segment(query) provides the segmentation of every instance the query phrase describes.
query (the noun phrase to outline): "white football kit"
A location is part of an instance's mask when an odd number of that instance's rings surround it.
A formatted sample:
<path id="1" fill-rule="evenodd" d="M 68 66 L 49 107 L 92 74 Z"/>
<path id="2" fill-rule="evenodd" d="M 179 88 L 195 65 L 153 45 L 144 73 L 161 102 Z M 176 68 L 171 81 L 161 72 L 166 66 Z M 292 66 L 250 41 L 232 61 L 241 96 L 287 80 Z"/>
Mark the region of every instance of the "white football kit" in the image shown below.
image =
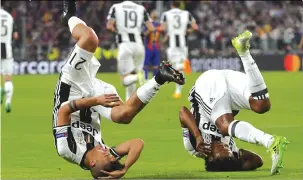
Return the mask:
<path id="1" fill-rule="evenodd" d="M 188 54 L 187 35 L 186 35 L 188 27 L 192 22 L 195 22 L 195 20 L 191 14 L 191 13 L 185 10 L 182 10 L 178 8 L 173 8 L 163 13 L 161 17 L 161 23 L 165 23 L 169 42 L 169 47 L 167 50 L 167 57 L 168 59 L 177 70 L 182 70 L 184 61 L 187 58 Z"/>
<path id="2" fill-rule="evenodd" d="M 145 50 L 143 42 L 142 25 L 146 22 L 151 20 L 148 13 L 143 6 L 130 1 L 126 1 L 119 3 L 115 4 L 110 8 L 109 13 L 107 19 L 110 20 L 110 19 L 115 20 L 116 27 L 117 33 L 116 37 L 116 41 L 118 44 L 118 59 L 117 57 L 118 65 L 118 70 L 121 75 L 124 75 L 140 71 L 143 69 L 145 54 Z"/>
<path id="3" fill-rule="evenodd" d="M 237 112 L 241 109 L 250 109 L 249 98 L 251 95 L 248 88 L 248 82 L 247 77 L 244 73 L 231 70 L 209 70 L 200 75 L 196 81 L 190 92 L 188 99 L 191 103 L 191 110 L 198 124 L 198 127 L 206 143 L 211 142 L 212 139 L 220 140 L 224 143 L 228 145 L 233 152 L 239 151 L 232 137 L 228 136 L 223 136 L 218 129 L 215 124 L 216 119 L 225 114 L 230 113 Z M 189 132 L 183 134 L 184 145 L 187 150 L 194 155 L 198 153 L 195 150 L 195 139 L 191 139 Z"/>
<path id="4" fill-rule="evenodd" d="M 6 11 L 2 9 L 0 9 L 1 21 L 1 64 L 0 62 L 1 68 L 1 74 L 4 75 L 12 75 L 13 73 L 13 68 L 14 62 L 12 50 L 12 40 L 13 26 L 14 20 L 13 22 L 13 17 Z"/>
<path id="5" fill-rule="evenodd" d="M 62 68 L 62 71 L 56 87 L 54 98 L 53 117 L 53 133 L 57 150 L 59 155 L 70 162 L 80 165 L 83 169 L 87 169 L 84 165 L 84 161 L 87 151 L 98 145 L 108 148 L 103 142 L 100 127 L 100 116 L 105 118 L 111 120 L 111 108 L 107 108 L 102 106 L 96 106 L 86 109 L 77 111 L 71 114 L 71 122 L 70 126 L 57 126 L 59 108 L 65 103 L 85 97 L 92 96 L 98 96 L 111 93 L 117 93 L 115 87 L 98 79 L 94 78 L 100 65 L 92 53 L 85 50 L 76 45 L 75 46 L 65 64 Z M 112 149 L 109 150 L 117 159 L 117 153 Z"/>

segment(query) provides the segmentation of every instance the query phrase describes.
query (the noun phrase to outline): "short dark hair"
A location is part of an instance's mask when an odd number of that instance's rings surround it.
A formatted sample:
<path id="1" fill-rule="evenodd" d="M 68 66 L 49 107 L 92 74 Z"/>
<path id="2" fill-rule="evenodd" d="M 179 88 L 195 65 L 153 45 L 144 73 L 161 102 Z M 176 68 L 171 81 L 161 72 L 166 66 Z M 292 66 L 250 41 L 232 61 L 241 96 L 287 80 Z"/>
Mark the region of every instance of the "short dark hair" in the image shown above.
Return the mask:
<path id="1" fill-rule="evenodd" d="M 213 160 L 206 159 L 205 162 L 205 167 L 206 171 L 236 171 L 241 170 L 241 165 L 242 167 L 241 161 L 240 159 L 233 157 L 222 157 L 224 158 L 211 159 Z"/>
<path id="2" fill-rule="evenodd" d="M 100 170 L 104 170 L 105 171 L 110 172 L 118 170 L 122 170 L 125 166 L 120 163 L 119 161 L 114 161 L 116 162 L 112 162 L 107 166 L 103 168 L 103 167 L 97 165 L 94 167 L 90 169 L 92 177 L 96 179 L 99 177 L 106 177 L 107 175 L 101 172 L 100 171 Z"/>
<path id="3" fill-rule="evenodd" d="M 179 1 L 174 1 L 172 0 L 171 2 L 171 6 L 172 5 L 177 8 L 179 8 L 181 4 L 181 2 Z"/>

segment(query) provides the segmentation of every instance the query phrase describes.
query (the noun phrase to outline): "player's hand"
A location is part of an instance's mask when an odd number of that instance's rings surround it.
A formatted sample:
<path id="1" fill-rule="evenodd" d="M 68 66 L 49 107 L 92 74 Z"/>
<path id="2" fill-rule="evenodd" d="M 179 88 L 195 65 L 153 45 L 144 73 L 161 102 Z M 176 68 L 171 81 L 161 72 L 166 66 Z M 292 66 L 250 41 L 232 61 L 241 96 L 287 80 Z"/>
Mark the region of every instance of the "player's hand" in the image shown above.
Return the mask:
<path id="1" fill-rule="evenodd" d="M 104 94 L 104 95 L 97 97 L 97 102 L 98 104 L 103 106 L 106 107 L 110 107 L 119 106 L 121 104 L 120 101 L 119 95 L 118 97 L 117 94 Z"/>
<path id="2" fill-rule="evenodd" d="M 208 157 L 211 153 L 211 149 L 209 144 L 205 144 L 202 137 L 201 136 L 197 136 L 199 137 L 196 137 L 196 150 L 199 154 L 200 156 L 204 158 Z"/>
<path id="3" fill-rule="evenodd" d="M 120 170 L 118 170 L 110 172 L 108 172 L 103 170 L 99 171 L 109 176 L 106 177 L 101 177 L 98 179 L 117 179 L 122 177 L 126 174 L 126 170 L 124 169 Z"/>

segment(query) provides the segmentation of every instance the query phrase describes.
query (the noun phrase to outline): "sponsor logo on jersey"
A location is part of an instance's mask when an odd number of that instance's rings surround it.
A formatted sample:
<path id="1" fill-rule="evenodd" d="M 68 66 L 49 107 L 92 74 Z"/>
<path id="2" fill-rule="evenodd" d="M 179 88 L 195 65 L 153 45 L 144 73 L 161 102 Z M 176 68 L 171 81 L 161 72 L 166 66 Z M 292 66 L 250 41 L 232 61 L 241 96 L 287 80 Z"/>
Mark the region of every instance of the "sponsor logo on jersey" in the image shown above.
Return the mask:
<path id="1" fill-rule="evenodd" d="M 210 103 L 212 103 L 215 99 L 216 98 L 210 98 Z"/>
<path id="2" fill-rule="evenodd" d="M 78 129 L 80 128 L 85 131 L 92 134 L 94 136 L 98 134 L 99 133 L 97 129 L 93 128 L 92 125 L 78 121 L 76 121 L 71 124 L 73 128 L 78 128 Z"/>
<path id="3" fill-rule="evenodd" d="M 210 123 L 212 122 L 204 122 L 202 126 L 203 131 L 204 130 L 208 130 L 215 133 L 222 135 L 218 128 L 213 124 Z"/>

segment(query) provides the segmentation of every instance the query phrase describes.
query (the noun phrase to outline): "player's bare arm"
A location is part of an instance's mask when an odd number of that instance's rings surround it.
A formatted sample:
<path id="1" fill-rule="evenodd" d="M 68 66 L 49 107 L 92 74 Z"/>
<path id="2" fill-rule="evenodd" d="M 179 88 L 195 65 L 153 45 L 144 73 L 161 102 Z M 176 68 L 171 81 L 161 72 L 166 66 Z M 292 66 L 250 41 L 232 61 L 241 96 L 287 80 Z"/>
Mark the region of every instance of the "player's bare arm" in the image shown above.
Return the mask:
<path id="1" fill-rule="evenodd" d="M 115 26 L 115 19 L 110 19 L 107 21 L 106 28 L 106 29 L 110 30 L 112 32 L 116 33 L 117 32 Z"/>
<path id="2" fill-rule="evenodd" d="M 152 32 L 155 31 L 155 27 L 153 25 L 151 21 L 147 21 L 146 20 L 145 25 L 147 28 L 147 29 L 144 33 L 145 37 L 146 36 Z"/>
<path id="3" fill-rule="evenodd" d="M 72 32 L 72 36 L 76 41 L 77 39 L 77 45 L 81 48 L 90 52 L 94 53 L 97 47 L 99 42 L 98 38 L 93 29 L 86 25 L 86 23 L 82 20 L 75 16 L 74 17 L 76 10 L 76 4 L 74 0 L 69 0 L 71 1 L 63 1 L 64 5 L 64 6 L 69 7 L 64 9 L 65 12 L 63 13 L 62 20 L 62 24 L 69 27 L 71 34 Z"/>
<path id="4" fill-rule="evenodd" d="M 210 147 L 206 144 L 204 144 L 204 142 L 199 130 L 196 124 L 195 119 L 192 113 L 187 108 L 183 106 L 180 110 L 179 113 L 179 117 L 180 121 L 183 126 L 188 128 L 191 133 L 192 133 L 196 140 L 196 150 L 201 153 L 202 153 L 203 156 L 206 157 L 211 153 Z"/>
<path id="5" fill-rule="evenodd" d="M 72 101 L 67 103 L 60 107 L 58 115 L 58 122 L 57 126 L 60 126 L 69 125 L 71 122 L 70 114 L 76 111 L 89 108 L 93 106 L 101 105 L 105 107 L 112 107 L 118 105 L 114 102 L 118 102 L 119 104 L 120 98 L 115 94 L 107 94 L 100 96 L 96 97 L 82 98 L 84 99 L 74 100 Z"/>
<path id="6" fill-rule="evenodd" d="M 127 141 L 121 144 L 114 148 L 117 153 L 121 156 L 123 156 L 127 155 L 124 165 L 124 167 L 123 169 L 110 172 L 102 170 L 101 172 L 109 176 L 106 178 L 120 178 L 125 175 L 125 174 L 128 170 L 138 159 L 139 158 L 144 146 L 144 144 L 143 140 L 139 139 L 132 139 L 134 140 Z"/>

